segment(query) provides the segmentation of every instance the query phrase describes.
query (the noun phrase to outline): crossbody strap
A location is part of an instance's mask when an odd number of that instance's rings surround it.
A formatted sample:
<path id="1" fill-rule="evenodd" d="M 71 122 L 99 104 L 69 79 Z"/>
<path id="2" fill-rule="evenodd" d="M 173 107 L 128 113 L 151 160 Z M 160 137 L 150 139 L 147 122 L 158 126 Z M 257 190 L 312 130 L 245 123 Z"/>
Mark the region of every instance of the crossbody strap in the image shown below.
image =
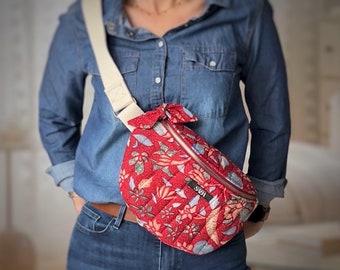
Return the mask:
<path id="1" fill-rule="evenodd" d="M 82 10 L 89 37 L 95 56 L 106 94 L 110 102 L 116 117 L 120 119 L 128 129 L 132 131 L 134 127 L 130 126 L 127 122 L 131 119 L 144 113 L 131 95 L 119 70 L 111 56 L 107 47 L 105 29 L 103 21 L 102 0 L 82 0 Z"/>

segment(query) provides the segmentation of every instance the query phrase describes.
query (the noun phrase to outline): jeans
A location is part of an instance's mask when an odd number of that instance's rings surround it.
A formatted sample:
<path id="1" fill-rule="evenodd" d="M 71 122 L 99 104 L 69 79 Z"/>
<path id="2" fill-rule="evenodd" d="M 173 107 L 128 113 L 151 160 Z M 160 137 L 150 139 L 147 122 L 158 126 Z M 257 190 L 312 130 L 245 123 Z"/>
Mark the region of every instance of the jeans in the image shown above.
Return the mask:
<path id="1" fill-rule="evenodd" d="M 67 270 L 138 270 L 185 270 L 190 269 L 201 270 L 244 270 L 249 269 L 246 264 L 246 246 L 243 232 L 240 233 L 224 246 L 213 252 L 205 255 L 193 255 L 170 247 L 162 243 L 155 237 L 136 223 L 122 220 L 123 211 L 116 217 L 111 216 L 98 210 L 88 203 L 86 203 L 78 217 L 71 238 L 68 256 L 67 265 Z"/>

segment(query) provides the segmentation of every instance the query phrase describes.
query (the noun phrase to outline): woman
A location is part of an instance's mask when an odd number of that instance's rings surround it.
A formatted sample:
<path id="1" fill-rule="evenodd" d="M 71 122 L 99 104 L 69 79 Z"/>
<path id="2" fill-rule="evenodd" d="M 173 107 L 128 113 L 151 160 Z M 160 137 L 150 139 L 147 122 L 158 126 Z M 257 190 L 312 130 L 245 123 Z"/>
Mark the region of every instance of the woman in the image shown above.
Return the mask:
<path id="1" fill-rule="evenodd" d="M 283 197 L 286 180 L 286 163 L 290 131 L 289 104 L 284 60 L 268 0 L 103 0 L 103 13 L 109 50 L 123 76 L 130 91 L 144 111 L 152 110 L 164 103 L 180 103 L 198 117 L 199 123 L 192 128 L 199 134 L 233 160 L 239 167 L 243 167 L 248 139 L 248 129 L 251 133 L 251 149 L 247 173 L 256 186 L 260 205 L 245 226 L 245 231 L 240 233 L 220 249 L 202 256 L 196 256 L 167 246 L 138 225 L 129 209 L 125 209 L 118 185 L 118 175 L 129 131 L 113 114 L 105 93 L 85 26 L 80 1 L 76 1 L 62 17 L 53 40 L 40 91 L 40 129 L 42 141 L 53 165 L 48 169 L 56 184 L 68 192 L 79 215 L 70 242 L 67 269 L 191 269 L 247 270 L 245 239 L 258 231 L 269 214 L 269 203 L 276 197 Z M 92 75 L 92 81 L 95 91 L 93 104 L 85 129 L 81 135 L 82 109 L 86 75 Z M 251 121 L 249 122 L 245 112 L 239 86 L 241 80 L 245 85 L 245 98 L 249 111 Z"/>

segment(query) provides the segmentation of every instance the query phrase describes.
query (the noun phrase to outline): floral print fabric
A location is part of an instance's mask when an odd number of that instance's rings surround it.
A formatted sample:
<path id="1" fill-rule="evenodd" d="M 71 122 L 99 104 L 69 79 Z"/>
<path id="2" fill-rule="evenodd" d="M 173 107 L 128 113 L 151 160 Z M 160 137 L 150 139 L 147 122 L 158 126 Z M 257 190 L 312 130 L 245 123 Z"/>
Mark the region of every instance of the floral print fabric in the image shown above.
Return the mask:
<path id="1" fill-rule="evenodd" d="M 210 145 L 197 134 L 184 125 L 184 123 L 198 121 L 196 117 L 189 111 L 180 105 L 174 104 L 164 104 L 155 110 L 146 113 L 129 121 L 129 124 L 136 127 L 131 133 L 124 156 L 119 181 L 121 193 L 130 210 L 136 215 L 139 224 L 157 237 L 166 244 L 193 254 L 206 254 L 226 243 L 242 229 L 243 225 L 256 206 L 257 202 L 255 189 L 250 179 L 230 160 L 215 148 Z"/>

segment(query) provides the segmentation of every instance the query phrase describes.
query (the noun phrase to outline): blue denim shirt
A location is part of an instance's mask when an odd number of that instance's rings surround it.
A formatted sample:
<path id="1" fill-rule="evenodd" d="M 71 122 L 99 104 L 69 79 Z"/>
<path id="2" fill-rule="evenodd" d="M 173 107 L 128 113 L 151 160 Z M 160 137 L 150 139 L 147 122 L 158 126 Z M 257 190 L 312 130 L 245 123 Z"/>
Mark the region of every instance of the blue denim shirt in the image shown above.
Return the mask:
<path id="1" fill-rule="evenodd" d="M 275 197 L 284 197 L 286 163 L 290 131 L 290 117 L 285 65 L 277 33 L 272 16 L 272 10 L 267 0 L 206 0 L 206 9 L 201 15 L 159 37 L 144 29 L 131 27 L 122 9 L 122 1 L 103 0 L 104 22 L 107 33 L 107 42 L 111 55 L 119 68 L 132 94 L 144 111 L 152 110 L 163 103 L 180 103 L 198 117 L 199 121 L 189 126 L 232 159 L 240 167 L 244 165 L 249 129 L 251 134 L 251 149 L 247 172 L 257 187 L 260 203 L 267 203 Z M 123 203 L 118 186 L 118 179 L 123 153 L 129 134 L 128 129 L 114 116 L 109 102 L 104 92 L 102 83 L 84 24 L 80 4 L 77 0 L 61 18 L 50 49 L 39 96 L 39 122 L 42 142 L 49 155 L 52 165 L 47 171 L 53 177 L 56 184 L 68 192 L 73 190 L 88 201 Z M 88 75 L 92 75 L 92 83 L 95 91 L 93 103 L 86 126 L 82 133 L 83 105 L 85 80 Z M 247 119 L 240 90 L 241 80 L 245 85 L 245 96 L 251 120 Z"/>

